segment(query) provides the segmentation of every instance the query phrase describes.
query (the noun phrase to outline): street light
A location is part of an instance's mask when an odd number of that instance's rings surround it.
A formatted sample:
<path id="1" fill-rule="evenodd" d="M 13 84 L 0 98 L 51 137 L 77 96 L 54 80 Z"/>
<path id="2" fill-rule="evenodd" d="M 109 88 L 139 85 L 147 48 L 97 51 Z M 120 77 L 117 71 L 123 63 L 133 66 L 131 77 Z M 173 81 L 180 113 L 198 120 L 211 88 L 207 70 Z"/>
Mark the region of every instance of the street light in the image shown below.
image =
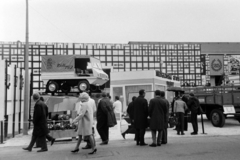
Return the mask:
<path id="1" fill-rule="evenodd" d="M 23 123 L 24 121 L 23 126 L 23 135 L 28 135 L 28 125 L 27 121 L 28 123 L 29 111 L 28 113 L 29 105 L 29 70 L 28 72 L 29 66 L 28 67 L 29 63 L 28 59 L 29 53 L 29 40 L 28 17 L 28 0 L 26 0 L 26 41 L 25 48 L 24 61 L 25 77 L 25 82 L 24 99 L 24 118 Z"/>

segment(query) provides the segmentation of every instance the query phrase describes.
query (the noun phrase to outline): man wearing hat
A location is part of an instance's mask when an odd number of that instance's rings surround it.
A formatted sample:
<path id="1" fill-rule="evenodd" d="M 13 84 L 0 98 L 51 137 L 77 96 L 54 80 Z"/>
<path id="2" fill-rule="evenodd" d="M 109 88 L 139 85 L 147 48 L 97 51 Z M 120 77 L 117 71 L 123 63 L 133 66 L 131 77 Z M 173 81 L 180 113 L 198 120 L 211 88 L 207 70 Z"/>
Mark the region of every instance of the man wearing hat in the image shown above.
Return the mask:
<path id="1" fill-rule="evenodd" d="M 197 120 L 198 110 L 200 106 L 199 101 L 194 95 L 195 94 L 191 93 L 188 95 L 190 96 L 188 101 L 187 103 L 189 110 L 190 108 L 191 114 L 191 121 L 193 128 L 193 133 L 192 131 L 191 135 L 197 135 L 198 133 L 198 122 Z"/>

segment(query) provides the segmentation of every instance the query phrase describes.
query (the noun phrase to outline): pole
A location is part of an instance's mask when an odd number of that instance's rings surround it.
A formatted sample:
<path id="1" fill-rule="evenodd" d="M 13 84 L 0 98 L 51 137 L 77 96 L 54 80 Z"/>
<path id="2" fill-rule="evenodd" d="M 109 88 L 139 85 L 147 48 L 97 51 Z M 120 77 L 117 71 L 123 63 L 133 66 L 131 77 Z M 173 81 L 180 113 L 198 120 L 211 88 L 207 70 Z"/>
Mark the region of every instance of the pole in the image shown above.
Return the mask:
<path id="1" fill-rule="evenodd" d="M 203 133 L 201 134 L 206 134 L 204 131 L 204 129 L 203 116 L 201 112 L 201 116 L 202 128 Z"/>
<path id="2" fill-rule="evenodd" d="M 24 66 L 25 70 L 25 81 L 24 85 L 25 83 L 24 100 L 24 114 L 23 131 L 23 135 L 28 135 L 28 119 L 29 115 L 28 111 L 29 105 L 29 70 L 28 72 L 29 66 L 28 58 L 29 54 L 29 40 L 28 23 L 28 0 L 26 0 L 26 36 L 25 53 L 24 62 L 25 62 Z"/>
<path id="3" fill-rule="evenodd" d="M 17 83 L 16 80 L 17 82 L 16 69 L 16 64 L 14 67 L 14 83 L 13 88 L 14 86 L 14 91 L 13 106 L 13 119 L 12 132 L 12 136 L 15 137 L 15 123 L 16 109 L 16 89 L 17 85 L 16 87 Z"/>
<path id="4" fill-rule="evenodd" d="M 1 144 L 3 144 L 3 122 L 1 120 L 1 126 L 0 124 L 1 128 Z"/>

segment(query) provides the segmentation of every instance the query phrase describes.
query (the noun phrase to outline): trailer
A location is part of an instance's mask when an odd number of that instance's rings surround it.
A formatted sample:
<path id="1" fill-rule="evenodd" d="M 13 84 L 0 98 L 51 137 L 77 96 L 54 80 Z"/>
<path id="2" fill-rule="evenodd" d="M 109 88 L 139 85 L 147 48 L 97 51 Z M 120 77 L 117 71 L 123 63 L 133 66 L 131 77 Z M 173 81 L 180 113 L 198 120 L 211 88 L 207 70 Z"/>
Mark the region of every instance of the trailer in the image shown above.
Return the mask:
<path id="1" fill-rule="evenodd" d="M 213 126 L 218 127 L 223 127 L 225 123 L 225 119 L 229 117 L 233 117 L 240 122 L 240 84 L 239 86 L 233 85 L 229 86 L 222 86 L 206 87 L 208 86 L 202 87 L 186 87 L 184 88 L 185 94 L 194 93 L 195 95 L 199 100 L 201 106 L 208 119 L 212 122 Z"/>
<path id="2" fill-rule="evenodd" d="M 101 92 L 105 88 L 105 84 L 109 79 L 108 75 L 102 70 L 101 64 L 100 60 L 90 56 L 82 55 L 53 55 L 49 56 L 42 56 L 41 76 L 43 83 L 44 87 L 46 87 L 46 93 L 57 93 L 61 92 L 63 93 L 88 91 L 93 92 Z"/>

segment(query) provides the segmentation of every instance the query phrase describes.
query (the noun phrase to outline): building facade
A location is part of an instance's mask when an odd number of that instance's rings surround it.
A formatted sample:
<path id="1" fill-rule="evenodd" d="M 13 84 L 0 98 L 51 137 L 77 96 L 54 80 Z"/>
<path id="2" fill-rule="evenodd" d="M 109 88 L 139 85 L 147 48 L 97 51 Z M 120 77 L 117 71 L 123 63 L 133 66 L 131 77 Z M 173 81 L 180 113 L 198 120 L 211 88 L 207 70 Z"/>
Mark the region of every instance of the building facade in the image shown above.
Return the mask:
<path id="1" fill-rule="evenodd" d="M 126 71 L 149 70 L 156 70 L 178 77 L 182 85 L 199 86 L 204 85 L 212 80 L 210 70 L 211 66 L 209 57 L 212 55 L 223 57 L 224 73 L 229 71 L 229 57 L 234 56 L 240 56 L 240 43 L 222 43 L 178 42 L 130 42 L 127 44 L 99 44 L 77 43 L 29 43 L 29 65 L 30 73 L 32 73 L 32 85 L 33 89 L 43 89 L 43 85 L 41 79 L 41 55 L 91 55 L 101 60 L 101 61 L 104 66 L 112 66 L 115 71 Z M 17 41 L 19 42 L 0 42 L 0 57 L 7 60 L 11 64 L 15 64 L 19 67 L 24 68 L 24 43 Z"/>

